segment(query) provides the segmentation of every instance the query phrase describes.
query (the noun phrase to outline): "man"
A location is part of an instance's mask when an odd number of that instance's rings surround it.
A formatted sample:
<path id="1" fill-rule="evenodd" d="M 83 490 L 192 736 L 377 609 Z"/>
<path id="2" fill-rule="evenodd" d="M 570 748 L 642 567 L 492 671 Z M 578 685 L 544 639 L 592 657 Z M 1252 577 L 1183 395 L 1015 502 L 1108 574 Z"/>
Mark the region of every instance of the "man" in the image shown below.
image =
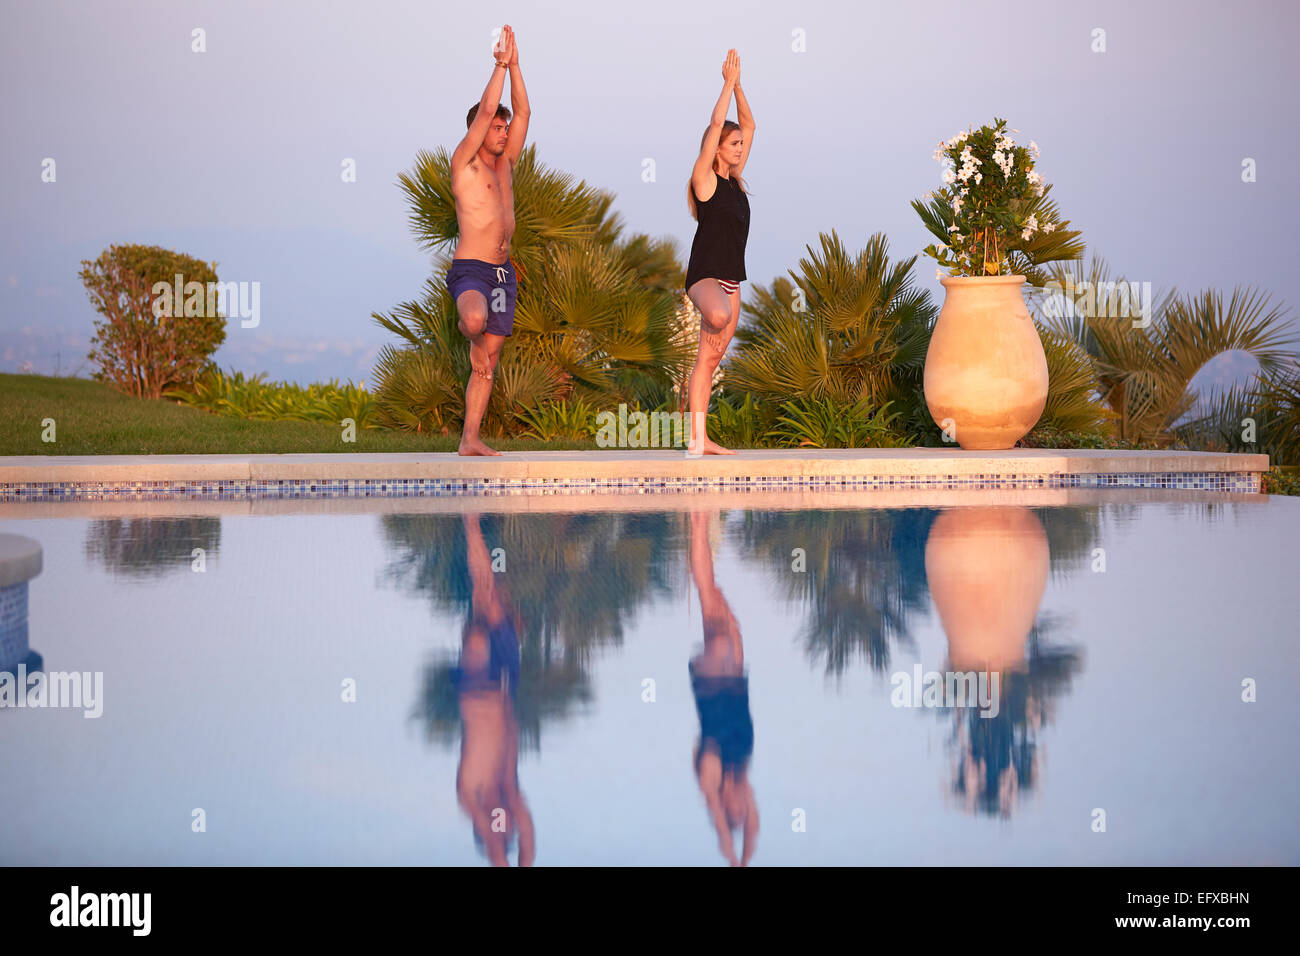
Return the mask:
<path id="1" fill-rule="evenodd" d="M 462 455 L 500 455 L 480 440 L 479 429 L 491 392 L 493 376 L 505 338 L 512 332 L 518 282 L 508 253 L 516 222 L 513 207 L 512 170 L 522 151 L 531 114 L 520 70 L 513 30 L 506 24 L 494 51 L 496 67 L 479 103 L 468 111 L 466 135 L 454 151 L 451 162 L 451 183 L 458 223 L 459 238 L 446 282 L 457 306 L 460 330 L 469 341 L 472 372 L 467 386 L 465 422 L 458 454 Z M 499 102 L 507 73 L 510 78 L 511 111 Z"/>

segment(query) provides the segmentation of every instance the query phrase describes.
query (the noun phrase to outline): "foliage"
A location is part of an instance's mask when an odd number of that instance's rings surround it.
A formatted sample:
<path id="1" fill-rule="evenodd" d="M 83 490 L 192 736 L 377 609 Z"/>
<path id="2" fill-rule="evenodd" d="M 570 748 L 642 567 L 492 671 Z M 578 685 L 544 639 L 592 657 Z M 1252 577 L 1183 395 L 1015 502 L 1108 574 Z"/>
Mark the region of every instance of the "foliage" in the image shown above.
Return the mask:
<path id="1" fill-rule="evenodd" d="M 1188 450 L 1187 446 L 1181 442 L 1163 443 L 1126 439 L 1099 431 L 1081 431 L 1063 430 L 1041 422 L 1017 443 L 1017 447 L 1063 449 Z"/>
<path id="2" fill-rule="evenodd" d="M 820 234 L 817 251 L 810 246 L 797 268 L 768 287 L 755 283 L 751 300 L 742 306 L 747 318 L 737 330 L 734 349 L 724 363 L 725 375 L 722 393 L 731 409 L 737 409 L 752 395 L 755 411 L 754 433 L 766 437 L 780 415 L 791 413 L 783 404 L 797 400 L 829 401 L 837 408 L 892 406 L 903 422 L 919 422 L 926 414 L 922 389 L 923 367 L 930 334 L 938 312 L 927 291 L 916 288 L 912 271 L 916 257 L 891 264 L 884 234 L 871 235 L 864 250 L 851 254 L 837 233 Z M 728 423 L 718 439 L 736 430 Z M 846 435 L 859 426 L 845 423 Z"/>
<path id="3" fill-rule="evenodd" d="M 521 437 L 545 441 L 560 439 L 584 439 L 592 437 L 595 432 L 595 409 L 581 398 L 545 402 L 521 409 L 518 416 L 523 428 L 519 433 Z"/>
<path id="4" fill-rule="evenodd" d="M 862 399 L 852 403 L 843 403 L 830 398 L 820 399 L 796 399 L 783 403 L 777 423 L 767 436 L 781 446 L 824 448 L 903 447 L 913 444 L 911 440 L 891 425 L 899 417 L 899 413 L 888 414 L 889 402 L 874 411 L 869 401 Z"/>
<path id="5" fill-rule="evenodd" d="M 1293 467 L 1283 467 L 1275 466 L 1262 476 L 1261 489 L 1262 493 L 1293 496 L 1300 496 L 1300 471 Z"/>
<path id="6" fill-rule="evenodd" d="M 264 372 L 247 378 L 241 371 L 228 374 L 214 368 L 206 372 L 190 389 L 170 389 L 166 396 L 188 405 L 215 413 L 253 420 L 291 420 L 339 423 L 352 418 L 357 428 L 378 428 L 379 424 L 374 400 L 362 384 L 338 384 L 337 380 L 303 386 L 287 382 L 266 382 Z"/>
<path id="7" fill-rule="evenodd" d="M 708 433 L 713 440 L 726 447 L 752 448 L 761 447 L 766 443 L 765 438 L 774 425 L 780 407 L 770 403 L 760 403 L 751 393 L 733 398 L 721 394 L 717 397 L 707 427 Z"/>
<path id="8" fill-rule="evenodd" d="M 943 188 L 911 203 L 928 230 L 940 241 L 923 250 L 954 276 L 1024 275 L 1031 285 L 1042 285 L 1046 278 L 1040 267 L 1047 262 L 1078 259 L 1084 251 L 1079 232 L 1067 229 L 1069 222 L 1061 219 L 1056 204 L 1046 197 L 1050 190 L 1034 167 L 1040 149 L 1032 140 L 1028 148 L 1016 145 L 1006 129 L 1006 120 L 995 118 L 994 125 L 957 133 L 951 140 L 940 142 L 933 157 L 943 165 Z"/>
<path id="9" fill-rule="evenodd" d="M 193 257 L 154 246 L 112 245 L 94 261 L 83 260 L 79 274 L 90 300 L 103 320 L 96 320 L 89 358 L 100 366 L 94 377 L 136 397 L 157 398 L 170 388 L 191 384 L 207 366 L 210 356 L 225 339 L 225 319 L 216 307 L 216 296 L 208 292 L 217 281 L 216 262 L 209 265 Z M 176 276 L 181 276 L 182 301 L 173 302 Z"/>
<path id="10" fill-rule="evenodd" d="M 1176 427 L 1175 431 L 1191 444 L 1209 450 L 1268 454 L 1273 464 L 1300 466 L 1300 361 L 1293 361 L 1290 367 L 1283 367 L 1270 374 L 1256 374 L 1250 382 L 1212 393 L 1206 401 L 1206 412 Z M 1253 434 L 1248 427 L 1253 423 Z"/>
<path id="11" fill-rule="evenodd" d="M 580 398 L 602 408 L 664 392 L 692 362 L 689 347 L 679 339 L 675 290 L 683 281 L 674 243 L 637 234 L 624 238 L 621 219 L 610 211 L 613 196 L 540 164 L 531 145 L 522 154 L 513 172 L 516 224 L 511 250 L 519 282 L 515 325 L 503 347 L 482 429 L 489 435 L 510 435 L 528 427 L 520 413 L 541 403 Z M 450 183 L 450 156 L 444 149 L 419 153 L 414 170 L 398 177 L 412 208 L 411 221 L 421 246 L 438 251 L 435 276 L 427 280 L 421 300 L 401 304 L 388 315 L 374 313 L 374 319 L 401 339 L 381 352 L 375 374 L 377 403 L 383 423 L 406 430 L 447 434 L 462 427 L 464 415 L 464 390 L 470 371 L 468 344 L 457 326 L 458 314 L 443 281 L 458 234 Z"/>
<path id="12" fill-rule="evenodd" d="M 1253 290 L 1235 290 L 1227 303 L 1218 291 L 1208 290 L 1194 295 L 1162 294 L 1146 316 L 1136 317 L 1128 306 L 1128 280 L 1110 281 L 1104 260 L 1096 259 L 1086 269 L 1076 262 L 1073 269 L 1054 267 L 1050 284 L 1054 294 L 1045 302 L 1035 305 L 1036 320 L 1053 334 L 1077 345 L 1089 358 L 1095 374 L 1097 395 L 1118 437 L 1167 445 L 1177 437 L 1179 421 L 1196 407 L 1198 396 L 1190 384 L 1197 372 L 1216 356 L 1231 350 L 1245 351 L 1258 361 L 1263 374 L 1273 373 L 1294 360 L 1294 353 L 1282 348 L 1291 339 L 1285 333 L 1285 311 L 1268 307 L 1268 297 Z"/>

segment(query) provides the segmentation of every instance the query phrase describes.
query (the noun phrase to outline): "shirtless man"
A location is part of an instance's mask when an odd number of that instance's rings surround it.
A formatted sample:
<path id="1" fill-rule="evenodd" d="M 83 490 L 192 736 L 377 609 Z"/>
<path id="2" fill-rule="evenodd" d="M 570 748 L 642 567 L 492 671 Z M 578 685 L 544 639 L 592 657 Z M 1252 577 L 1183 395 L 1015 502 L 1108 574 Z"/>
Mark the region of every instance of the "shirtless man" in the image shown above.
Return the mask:
<path id="1" fill-rule="evenodd" d="M 515 270 L 508 253 L 516 223 L 513 206 L 512 171 L 521 153 L 529 123 L 530 112 L 511 26 L 505 25 L 494 51 L 496 67 L 479 103 L 470 108 L 467 118 L 468 131 L 451 158 L 451 185 L 457 214 L 459 238 L 445 282 L 457 305 L 460 331 L 469 339 L 472 371 L 466 391 L 466 411 L 459 455 L 500 455 L 480 440 L 479 429 L 490 395 L 494 373 L 504 341 L 513 328 L 517 289 Z M 500 103 L 507 71 L 510 78 L 511 110 Z"/>

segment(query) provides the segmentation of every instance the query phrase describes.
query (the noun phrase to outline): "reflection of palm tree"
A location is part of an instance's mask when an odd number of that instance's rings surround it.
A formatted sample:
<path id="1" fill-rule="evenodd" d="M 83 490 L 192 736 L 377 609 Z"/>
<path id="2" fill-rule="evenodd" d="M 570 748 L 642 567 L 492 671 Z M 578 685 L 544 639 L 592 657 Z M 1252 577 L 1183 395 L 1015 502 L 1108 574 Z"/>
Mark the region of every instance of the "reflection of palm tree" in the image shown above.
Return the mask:
<path id="1" fill-rule="evenodd" d="M 484 536 L 490 550 L 503 549 L 512 598 L 522 617 L 520 679 L 515 708 L 524 748 L 539 747 L 541 721 L 567 716 L 574 707 L 591 699 L 588 671 L 593 653 L 600 647 L 620 644 L 627 621 L 652 594 L 670 594 L 677 569 L 670 557 L 670 528 L 666 514 L 588 514 L 485 515 Z M 426 594 L 436 611 L 462 616 L 469 611 L 471 588 L 466 568 L 466 543 L 456 516 L 392 515 L 383 518 L 383 529 L 394 554 L 384 575 L 400 586 Z M 425 723 L 430 737 L 449 743 L 458 731 L 457 697 L 449 682 L 453 664 L 444 658 L 427 667 L 417 714 Z"/>
<path id="2" fill-rule="evenodd" d="M 92 522 L 87 531 L 84 550 L 87 557 L 100 562 L 110 572 L 125 576 L 144 578 L 155 578 L 172 571 L 190 570 L 194 548 L 202 548 L 209 557 L 215 555 L 219 549 L 221 525 L 219 517 L 160 518 L 99 519 Z"/>
<path id="3" fill-rule="evenodd" d="M 759 823 L 758 807 L 747 772 L 754 739 L 744 664 L 743 641 L 739 624 L 713 576 L 713 557 L 708 536 L 709 512 L 691 511 L 689 553 L 693 580 L 699 597 L 704 634 L 704 649 L 690 660 L 689 671 L 702 733 L 693 758 L 697 781 L 718 836 L 721 851 L 732 865 L 747 865 L 755 850 Z M 743 834 L 743 855 L 737 859 L 732 831 L 738 828 Z"/>
<path id="4" fill-rule="evenodd" d="M 1032 789 L 1037 777 L 1037 732 L 1051 720 L 1055 699 L 1065 692 L 1083 657 L 1076 647 L 1046 645 L 1041 628 L 1035 625 L 1027 644 L 1024 668 L 999 671 L 999 709 L 994 717 L 982 717 L 976 708 L 954 708 L 954 731 L 952 741 L 959 754 L 953 772 L 953 792 L 963 797 L 966 810 L 1009 818 L 1020 792 Z"/>
<path id="5" fill-rule="evenodd" d="M 827 673 L 841 674 L 860 653 L 877 672 L 887 669 L 893 643 L 911 645 L 906 618 L 926 607 L 924 578 L 909 572 L 908 555 L 922 546 L 934 513 L 924 511 L 846 510 L 840 511 L 758 512 L 748 514 L 741 533 L 747 553 L 756 553 L 779 583 L 784 584 L 788 600 L 806 606 L 808 616 L 799 636 L 811 661 L 825 659 Z M 800 548 L 806 559 L 806 573 L 792 572 L 793 551 Z"/>

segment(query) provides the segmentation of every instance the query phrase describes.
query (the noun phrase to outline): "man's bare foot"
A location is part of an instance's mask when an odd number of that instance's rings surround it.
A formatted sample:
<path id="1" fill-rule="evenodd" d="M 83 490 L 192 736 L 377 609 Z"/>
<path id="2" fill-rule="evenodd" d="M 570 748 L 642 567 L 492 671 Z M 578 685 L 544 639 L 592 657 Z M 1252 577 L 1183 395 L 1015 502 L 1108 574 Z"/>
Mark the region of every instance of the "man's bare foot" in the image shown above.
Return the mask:
<path id="1" fill-rule="evenodd" d="M 706 438 L 703 442 L 702 449 L 699 442 L 692 440 L 687 443 L 687 456 L 698 457 L 702 454 L 710 454 L 725 455 L 736 454 L 735 450 L 725 448 Z"/>
<path id="2" fill-rule="evenodd" d="M 501 452 L 492 449 L 478 439 L 464 439 L 463 437 L 458 449 L 458 454 L 462 456 L 500 456 Z"/>

